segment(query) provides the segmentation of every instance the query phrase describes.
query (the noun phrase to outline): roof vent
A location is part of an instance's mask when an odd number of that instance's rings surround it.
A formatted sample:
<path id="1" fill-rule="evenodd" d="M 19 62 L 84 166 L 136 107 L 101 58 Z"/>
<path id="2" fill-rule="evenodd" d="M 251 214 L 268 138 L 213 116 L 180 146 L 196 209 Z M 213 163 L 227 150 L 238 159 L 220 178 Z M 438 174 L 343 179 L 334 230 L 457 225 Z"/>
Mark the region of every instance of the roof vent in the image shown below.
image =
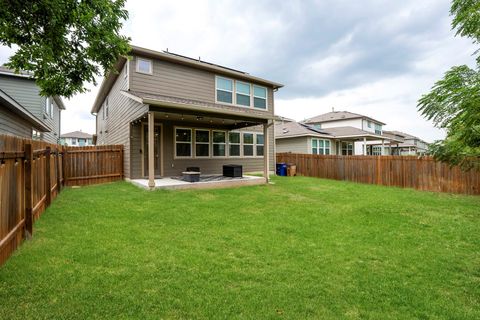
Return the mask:
<path id="1" fill-rule="evenodd" d="M 283 134 L 286 134 L 290 131 L 286 128 L 283 128 L 282 132 L 283 130 Z"/>
<path id="2" fill-rule="evenodd" d="M 345 118 L 345 115 L 342 115 L 341 117 L 342 119 Z"/>

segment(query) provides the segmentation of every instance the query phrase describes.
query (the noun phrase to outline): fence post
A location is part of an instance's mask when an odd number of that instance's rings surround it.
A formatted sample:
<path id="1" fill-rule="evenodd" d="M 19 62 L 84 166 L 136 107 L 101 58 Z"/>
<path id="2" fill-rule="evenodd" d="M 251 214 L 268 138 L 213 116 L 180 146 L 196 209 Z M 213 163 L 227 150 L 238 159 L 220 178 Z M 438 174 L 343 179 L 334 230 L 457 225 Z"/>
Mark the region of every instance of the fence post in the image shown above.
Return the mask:
<path id="1" fill-rule="evenodd" d="M 25 144 L 25 196 L 25 236 L 27 239 L 31 237 L 33 233 L 33 178 L 32 173 L 33 152 L 31 144 Z"/>
<path id="2" fill-rule="evenodd" d="M 67 147 L 63 147 L 62 164 L 62 168 L 63 186 L 67 185 L 66 184 L 66 179 L 67 181 L 66 172 L 66 167 L 67 153 L 68 149 Z"/>
<path id="3" fill-rule="evenodd" d="M 46 162 L 45 179 L 46 199 L 46 207 L 48 207 L 51 203 L 51 175 L 50 177 L 51 169 L 51 161 L 50 163 L 51 150 L 50 146 L 47 146 L 46 149 L 45 156 Z"/>
<path id="4" fill-rule="evenodd" d="M 61 189 L 61 185 L 60 170 L 60 153 L 57 145 L 56 152 L 56 168 L 57 186 L 57 196 L 59 192 L 60 194 Z"/>

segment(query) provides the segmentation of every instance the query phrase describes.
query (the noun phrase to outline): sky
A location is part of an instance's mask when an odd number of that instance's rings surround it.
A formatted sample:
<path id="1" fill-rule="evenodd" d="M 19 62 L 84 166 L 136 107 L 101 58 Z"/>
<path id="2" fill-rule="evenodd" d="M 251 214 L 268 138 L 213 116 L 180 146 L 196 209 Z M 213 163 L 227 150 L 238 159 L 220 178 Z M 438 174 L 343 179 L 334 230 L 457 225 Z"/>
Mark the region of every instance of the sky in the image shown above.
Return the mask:
<path id="1" fill-rule="evenodd" d="M 287 1 L 269 0 L 219 1 L 199 0 L 153 1 L 133 0 L 127 2 L 126 8 L 129 12 L 129 19 L 124 23 L 123 34 L 129 36 L 132 44 L 155 50 L 166 50 L 241 70 L 286 85 L 275 94 L 275 113 L 298 121 L 334 110 L 354 112 L 369 116 L 387 124 L 383 129 L 404 131 L 422 138 L 430 142 L 444 137 L 444 132 L 436 128 L 418 113 L 416 103 L 451 66 L 465 64 L 474 66 L 473 53 L 475 49 L 470 40 L 457 37 L 451 29 L 450 0 L 362 0 L 321 0 Z M 67 109 L 62 116 L 62 133 L 78 130 L 94 133 L 96 124 L 90 111 L 101 81 L 101 76 L 96 87 L 92 84 L 86 85 L 90 91 L 65 101 Z M 5 63 L 14 50 L 0 45 L 0 64 Z"/>

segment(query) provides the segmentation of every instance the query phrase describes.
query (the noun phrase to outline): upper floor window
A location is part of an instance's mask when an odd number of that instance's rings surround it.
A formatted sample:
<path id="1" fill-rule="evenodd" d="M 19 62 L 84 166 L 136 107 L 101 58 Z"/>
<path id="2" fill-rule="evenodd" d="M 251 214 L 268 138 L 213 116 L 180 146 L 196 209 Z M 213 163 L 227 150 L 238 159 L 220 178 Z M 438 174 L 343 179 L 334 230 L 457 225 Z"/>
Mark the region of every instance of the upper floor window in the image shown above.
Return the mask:
<path id="1" fill-rule="evenodd" d="M 140 73 L 151 74 L 152 74 L 152 61 L 147 59 L 141 58 L 137 58 L 136 65 L 136 71 Z"/>
<path id="2" fill-rule="evenodd" d="M 233 80 L 228 79 L 220 77 L 216 77 L 216 98 L 218 102 L 222 102 L 226 103 L 233 104 Z"/>
<path id="3" fill-rule="evenodd" d="M 321 124 L 314 124 L 314 128 L 319 129 L 321 129 Z"/>
<path id="4" fill-rule="evenodd" d="M 230 104 L 245 107 L 252 107 L 265 110 L 267 109 L 267 88 L 260 86 L 237 80 L 228 79 L 223 77 L 217 76 L 216 79 L 216 102 Z"/>
<path id="5" fill-rule="evenodd" d="M 250 106 L 250 90 L 251 92 L 250 84 L 237 81 L 236 84 L 236 103 L 239 105 L 246 106 Z"/>
<path id="6" fill-rule="evenodd" d="M 53 118 L 53 100 L 54 99 L 47 97 L 45 101 L 45 104 L 44 113 L 47 115 L 51 118 Z"/>
<path id="7" fill-rule="evenodd" d="M 367 121 L 367 127 L 370 128 L 371 128 L 372 123 L 370 122 L 372 121 Z"/>
<path id="8" fill-rule="evenodd" d="M 327 155 L 331 154 L 330 153 L 330 141 L 328 140 L 316 139 L 312 139 L 312 154 Z"/>
<path id="9" fill-rule="evenodd" d="M 255 108 L 266 109 L 267 89 L 264 87 L 262 87 L 254 85 L 254 106 Z"/>
<path id="10" fill-rule="evenodd" d="M 382 126 L 379 124 L 375 124 L 375 134 L 381 135 L 382 133 Z"/>

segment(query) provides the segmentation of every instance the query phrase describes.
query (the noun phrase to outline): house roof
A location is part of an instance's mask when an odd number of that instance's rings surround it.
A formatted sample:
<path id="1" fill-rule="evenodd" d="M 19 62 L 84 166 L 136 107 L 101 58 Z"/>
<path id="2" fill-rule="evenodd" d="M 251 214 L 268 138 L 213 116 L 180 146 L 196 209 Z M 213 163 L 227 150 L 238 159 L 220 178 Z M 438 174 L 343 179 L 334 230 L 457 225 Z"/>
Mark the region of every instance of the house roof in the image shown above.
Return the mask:
<path id="1" fill-rule="evenodd" d="M 368 137 L 372 137 L 380 139 L 383 139 L 387 137 L 380 135 L 353 127 L 349 126 L 344 126 L 342 127 L 323 128 L 322 130 L 338 138 Z"/>
<path id="2" fill-rule="evenodd" d="M 12 76 L 13 77 L 24 78 L 28 79 L 35 80 L 32 73 L 27 71 L 19 71 L 18 73 L 2 65 L 1 67 L 0 65 L 0 75 Z M 53 98 L 60 109 L 64 110 L 66 109 L 64 104 L 62 100 L 59 96 L 53 96 Z"/>
<path id="3" fill-rule="evenodd" d="M 8 109 L 19 116 L 21 118 L 27 121 L 37 130 L 43 132 L 48 132 L 52 130 L 21 105 L 15 100 L 2 90 L 0 88 L 0 105 Z"/>
<path id="4" fill-rule="evenodd" d="M 66 134 L 61 134 L 60 138 L 75 138 L 90 139 L 93 137 L 92 135 L 81 131 L 73 131 L 75 132 L 64 133 Z"/>
<path id="5" fill-rule="evenodd" d="M 268 86 L 277 89 L 283 87 L 283 84 L 257 77 L 244 72 L 197 59 L 191 58 L 165 51 L 162 52 L 148 49 L 136 46 L 131 46 L 131 50 L 130 54 L 134 54 L 156 59 L 168 61 L 188 66 L 213 72 L 221 75 L 234 77 L 241 80 L 249 81 Z M 118 72 L 116 73 L 111 71 L 103 80 L 98 93 L 91 110 L 91 113 L 96 113 L 100 109 L 101 105 L 114 83 L 118 75 L 118 73 L 123 67 L 126 61 L 127 61 L 125 57 L 120 57 L 113 68 Z"/>
<path id="6" fill-rule="evenodd" d="M 290 138 L 308 136 L 321 137 L 330 138 L 334 138 L 333 136 L 321 130 L 311 127 L 307 125 L 296 122 L 279 122 L 275 124 L 275 139 Z"/>
<path id="7" fill-rule="evenodd" d="M 410 134 L 399 131 L 393 130 L 389 131 L 383 131 L 388 134 L 392 134 L 396 135 L 403 136 L 405 140 L 410 140 L 415 139 L 413 140 L 418 140 L 427 144 L 429 143 L 420 138 L 416 136 L 414 136 Z"/>
<path id="8" fill-rule="evenodd" d="M 334 121 L 338 121 L 348 119 L 359 119 L 357 118 L 367 119 L 371 121 L 376 122 L 380 124 L 385 125 L 386 124 L 382 122 L 367 116 L 354 113 L 346 111 L 334 111 L 326 113 L 301 121 L 304 123 L 318 123 Z"/>

